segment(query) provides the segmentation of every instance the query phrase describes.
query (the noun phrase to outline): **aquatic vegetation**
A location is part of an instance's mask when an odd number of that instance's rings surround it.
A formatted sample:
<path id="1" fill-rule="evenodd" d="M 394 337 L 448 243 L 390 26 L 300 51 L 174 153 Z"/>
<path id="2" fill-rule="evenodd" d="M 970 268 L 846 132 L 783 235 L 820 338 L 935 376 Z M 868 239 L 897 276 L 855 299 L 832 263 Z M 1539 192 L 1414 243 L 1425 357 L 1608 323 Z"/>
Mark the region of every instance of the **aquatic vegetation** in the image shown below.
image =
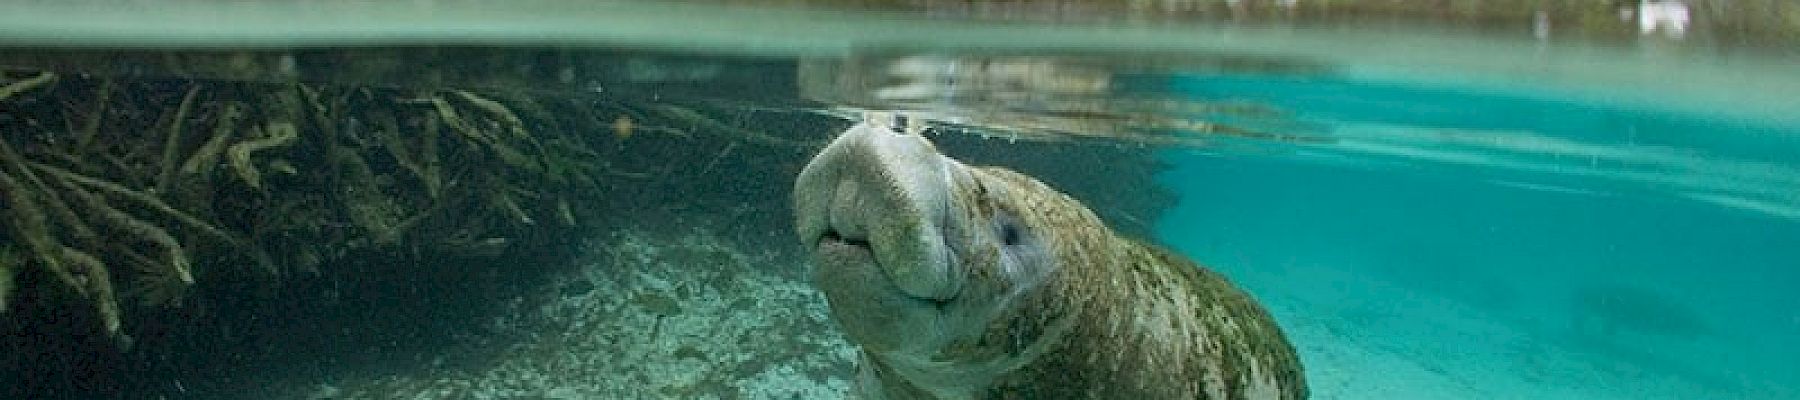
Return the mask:
<path id="1" fill-rule="evenodd" d="M 393 249 L 403 245 L 410 251 L 452 251 L 486 243 L 504 244 L 540 219 L 561 221 L 558 230 L 576 227 L 576 198 L 600 191 L 598 172 L 585 141 L 563 130 L 535 131 L 504 102 L 464 90 L 388 90 L 294 83 L 184 82 L 146 81 L 124 83 L 39 72 L 2 82 L 0 102 L 11 117 L 0 143 L 0 185 L 9 218 L 1 226 L 8 243 L 0 295 L 33 288 L 14 288 L 14 273 L 43 273 L 90 305 L 105 334 L 121 344 L 130 343 L 120 302 L 129 301 L 149 307 L 179 306 L 191 286 L 207 281 L 274 280 L 298 272 L 317 274 L 319 265 L 362 249 Z M 171 84 L 181 88 L 177 99 L 160 98 Z M 158 121 L 147 129 L 139 118 Z"/>
<path id="2" fill-rule="evenodd" d="M 4 314 L 7 310 L 10 296 L 15 286 L 15 275 L 25 262 L 10 245 L 0 244 L 0 314 Z"/>

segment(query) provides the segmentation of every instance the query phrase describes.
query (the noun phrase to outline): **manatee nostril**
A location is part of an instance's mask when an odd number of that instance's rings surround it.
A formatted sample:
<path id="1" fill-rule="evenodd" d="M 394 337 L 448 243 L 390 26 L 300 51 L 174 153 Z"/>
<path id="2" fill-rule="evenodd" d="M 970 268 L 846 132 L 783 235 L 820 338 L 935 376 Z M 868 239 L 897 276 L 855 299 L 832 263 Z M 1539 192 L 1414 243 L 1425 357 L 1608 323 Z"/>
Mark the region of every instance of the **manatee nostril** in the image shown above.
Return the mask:
<path id="1" fill-rule="evenodd" d="M 903 135 L 907 134 L 912 123 L 907 116 L 898 114 L 893 116 L 892 123 L 893 126 L 887 127 L 891 130 L 889 131 Z"/>

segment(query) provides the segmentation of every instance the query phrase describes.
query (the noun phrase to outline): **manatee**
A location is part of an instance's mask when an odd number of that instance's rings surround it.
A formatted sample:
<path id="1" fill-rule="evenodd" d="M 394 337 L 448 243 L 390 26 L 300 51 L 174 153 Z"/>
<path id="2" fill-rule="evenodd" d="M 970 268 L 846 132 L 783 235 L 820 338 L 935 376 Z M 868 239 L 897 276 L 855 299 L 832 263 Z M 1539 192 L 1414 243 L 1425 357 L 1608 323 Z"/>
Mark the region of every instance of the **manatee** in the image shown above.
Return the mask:
<path id="1" fill-rule="evenodd" d="M 813 255 L 813 282 L 826 295 L 832 319 L 860 349 L 855 394 L 866 399 L 1304 399 L 1308 393 L 1297 354 L 1269 314 L 1256 301 L 1218 274 L 1167 250 L 1117 235 L 1080 202 L 1028 176 L 1002 168 L 970 166 L 941 154 L 926 137 L 893 127 L 888 118 L 876 116 L 849 128 L 809 161 L 797 178 L 794 200 L 798 236 Z"/>

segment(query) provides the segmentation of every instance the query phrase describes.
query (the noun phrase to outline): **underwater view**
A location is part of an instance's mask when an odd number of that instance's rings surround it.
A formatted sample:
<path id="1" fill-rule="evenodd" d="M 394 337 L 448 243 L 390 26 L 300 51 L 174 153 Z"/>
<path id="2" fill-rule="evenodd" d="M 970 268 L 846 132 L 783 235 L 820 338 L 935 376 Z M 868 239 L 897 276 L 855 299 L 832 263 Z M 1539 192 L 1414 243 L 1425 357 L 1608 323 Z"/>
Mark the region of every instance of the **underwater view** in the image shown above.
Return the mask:
<path id="1" fill-rule="evenodd" d="M 198 1 L 0 1 L 0 399 L 1800 399 L 1800 59 L 1800 4 L 1782 0 L 1190 0 Z"/>

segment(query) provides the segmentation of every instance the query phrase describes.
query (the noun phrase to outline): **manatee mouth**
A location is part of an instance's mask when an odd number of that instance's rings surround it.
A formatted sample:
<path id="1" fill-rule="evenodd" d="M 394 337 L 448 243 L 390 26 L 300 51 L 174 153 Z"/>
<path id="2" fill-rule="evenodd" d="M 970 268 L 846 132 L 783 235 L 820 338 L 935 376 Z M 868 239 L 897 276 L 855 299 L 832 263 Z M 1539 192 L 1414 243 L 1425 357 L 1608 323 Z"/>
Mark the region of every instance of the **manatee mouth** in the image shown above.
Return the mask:
<path id="1" fill-rule="evenodd" d="M 836 229 L 827 229 L 817 241 L 819 246 L 831 245 L 834 246 L 849 246 L 864 249 L 871 249 L 871 245 L 866 237 L 846 237 Z"/>
<path id="2" fill-rule="evenodd" d="M 875 263 L 873 246 L 866 237 L 847 237 L 840 230 L 828 228 L 814 241 L 813 252 L 823 255 L 829 255 L 834 259 L 859 262 Z"/>
<path id="3" fill-rule="evenodd" d="M 843 276 L 847 274 L 868 277 L 879 276 L 882 283 L 861 287 L 863 296 L 888 297 L 887 304 L 907 303 L 919 308 L 940 310 L 955 298 L 938 298 L 916 295 L 905 290 L 887 274 L 888 268 L 884 268 L 876 254 L 875 246 L 864 236 L 847 236 L 841 231 L 830 227 L 820 234 L 813 247 L 813 252 L 820 261 L 822 267 L 834 269 L 829 275 Z M 864 283 L 871 284 L 870 280 Z"/>
<path id="4" fill-rule="evenodd" d="M 921 295 L 905 289 L 903 281 L 896 280 L 892 274 L 898 267 L 884 264 L 883 258 L 878 256 L 878 246 L 870 240 L 868 230 L 874 228 L 864 225 L 867 221 L 855 221 L 849 218 L 830 218 L 831 224 L 815 228 L 817 233 L 810 247 L 821 267 L 827 269 L 821 276 L 832 276 L 826 280 L 844 284 L 846 277 L 859 277 L 847 280 L 861 283 L 852 286 L 859 287 L 861 297 L 886 299 L 874 301 L 892 306 L 905 304 L 912 308 L 939 310 L 953 299 Z"/>

